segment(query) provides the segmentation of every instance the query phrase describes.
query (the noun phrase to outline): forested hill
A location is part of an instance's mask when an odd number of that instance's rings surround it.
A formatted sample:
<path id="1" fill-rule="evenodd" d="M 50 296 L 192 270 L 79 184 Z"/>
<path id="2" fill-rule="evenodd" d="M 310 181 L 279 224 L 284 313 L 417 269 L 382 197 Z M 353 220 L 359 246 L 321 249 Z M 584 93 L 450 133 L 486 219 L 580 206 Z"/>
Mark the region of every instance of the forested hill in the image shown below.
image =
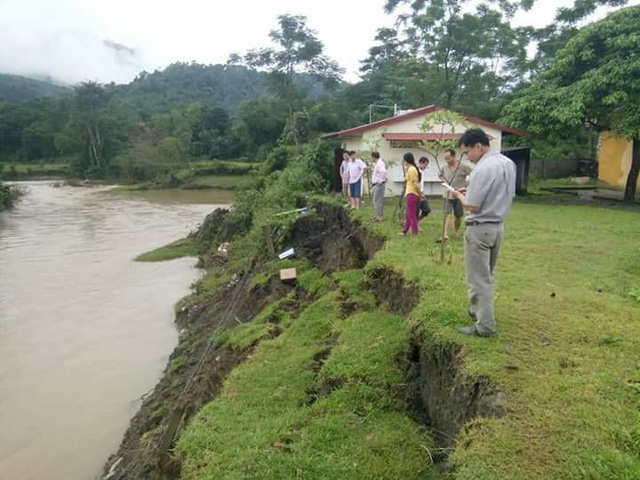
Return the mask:
<path id="1" fill-rule="evenodd" d="M 134 107 L 142 108 L 150 113 L 168 112 L 174 107 L 196 102 L 204 102 L 218 105 L 228 111 L 235 111 L 243 101 L 255 99 L 265 93 L 265 86 L 260 72 L 240 66 L 214 65 L 206 65 L 194 63 L 173 63 L 163 70 L 157 70 L 152 73 L 142 72 L 131 83 L 117 87 L 118 93 Z"/>
<path id="2" fill-rule="evenodd" d="M 195 63 L 183 63 L 179 62 L 170 65 L 163 70 L 157 70 L 152 73 L 142 72 L 131 83 L 117 87 L 118 93 L 135 108 L 151 114 L 168 112 L 174 108 L 194 102 L 216 105 L 231 113 L 235 113 L 243 101 L 256 99 L 267 92 L 266 74 L 253 69 L 238 65 L 206 65 Z M 295 83 L 307 90 L 310 98 L 319 98 L 325 94 L 325 90 L 320 84 L 309 77 L 299 75 Z"/>
<path id="3" fill-rule="evenodd" d="M 47 82 L 22 76 L 5 74 L 0 73 L 0 101 L 25 101 L 53 97 L 58 97 L 66 92 L 70 92 L 68 88 L 63 87 Z"/>

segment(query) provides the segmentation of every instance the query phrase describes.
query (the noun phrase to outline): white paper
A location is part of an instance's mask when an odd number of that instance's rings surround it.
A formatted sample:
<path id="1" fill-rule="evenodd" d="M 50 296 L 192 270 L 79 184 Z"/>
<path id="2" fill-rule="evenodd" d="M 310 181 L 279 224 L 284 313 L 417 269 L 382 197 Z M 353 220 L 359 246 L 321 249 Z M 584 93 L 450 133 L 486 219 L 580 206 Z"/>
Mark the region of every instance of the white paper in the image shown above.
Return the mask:
<path id="1" fill-rule="evenodd" d="M 290 249 L 289 249 L 279 255 L 279 259 L 284 259 L 294 255 L 294 249 L 292 248 Z"/>
<path id="2" fill-rule="evenodd" d="M 442 185 L 448 190 L 451 192 L 456 192 L 456 189 L 454 188 L 450 185 L 448 183 L 442 182 L 441 185 Z"/>

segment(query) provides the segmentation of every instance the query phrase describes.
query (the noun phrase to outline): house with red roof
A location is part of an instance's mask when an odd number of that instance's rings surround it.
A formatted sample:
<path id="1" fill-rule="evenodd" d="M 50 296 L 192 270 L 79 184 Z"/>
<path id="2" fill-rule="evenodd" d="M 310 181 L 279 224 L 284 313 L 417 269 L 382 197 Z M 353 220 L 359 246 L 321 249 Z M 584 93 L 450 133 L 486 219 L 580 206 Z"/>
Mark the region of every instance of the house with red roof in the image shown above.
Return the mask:
<path id="1" fill-rule="evenodd" d="M 387 165 L 387 173 L 386 196 L 402 194 L 404 186 L 404 172 L 402 164 L 402 157 L 405 152 L 412 152 L 417 160 L 427 152 L 430 162 L 426 172 L 425 191 L 426 195 L 440 195 L 443 190 L 439 177 L 440 169 L 444 163 L 443 154 L 445 149 L 437 145 L 439 140 L 458 140 L 466 128 L 481 127 L 489 136 L 492 150 L 501 151 L 503 137 L 509 135 L 524 136 L 525 132 L 466 114 L 459 114 L 465 123 L 449 125 L 435 125 L 423 132 L 423 125 L 428 115 L 446 109 L 436 105 L 432 105 L 404 112 L 398 115 L 378 121 L 337 132 L 326 134 L 324 138 L 339 139 L 342 147 L 336 151 L 336 171 L 339 171 L 343 150 L 355 150 L 362 159 L 368 163 L 370 151 L 378 151 Z M 456 147 L 459 156 L 461 151 Z"/>

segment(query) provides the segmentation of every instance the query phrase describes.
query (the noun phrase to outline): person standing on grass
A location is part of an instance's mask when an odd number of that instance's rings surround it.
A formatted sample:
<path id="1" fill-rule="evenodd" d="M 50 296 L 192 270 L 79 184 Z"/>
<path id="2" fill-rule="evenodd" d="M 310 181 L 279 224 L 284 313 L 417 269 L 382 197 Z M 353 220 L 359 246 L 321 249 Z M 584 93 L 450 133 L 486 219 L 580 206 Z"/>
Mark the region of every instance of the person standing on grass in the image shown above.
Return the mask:
<path id="1" fill-rule="evenodd" d="M 386 169 L 384 161 L 380 157 L 380 153 L 375 151 L 371 153 L 371 161 L 373 165 L 371 184 L 371 189 L 374 212 L 374 221 L 383 221 L 383 214 L 385 190 L 386 178 Z"/>
<path id="2" fill-rule="evenodd" d="M 465 131 L 459 141 L 462 151 L 472 163 L 476 165 L 470 175 L 468 187 L 453 191 L 452 195 L 460 201 L 464 209 L 469 212 L 466 218 L 465 243 L 465 261 L 466 277 L 470 302 L 469 314 L 476 320 L 474 325 L 467 327 L 458 327 L 457 331 L 464 334 L 488 337 L 496 335 L 496 326 L 494 312 L 493 272 L 496 264 L 504 233 L 503 222 L 510 210 L 515 193 L 516 166 L 510 159 L 497 152 L 491 152 L 489 139 L 486 133 L 477 127 Z"/>
<path id="3" fill-rule="evenodd" d="M 361 159 L 357 159 L 355 150 L 350 152 L 350 160 L 348 166 L 350 193 L 350 201 L 351 209 L 359 209 L 362 185 L 362 179 L 366 165 Z"/>
<path id="4" fill-rule="evenodd" d="M 414 156 L 410 151 L 404 154 L 403 159 L 405 166 L 405 219 L 402 232 L 398 235 L 405 235 L 410 230 L 414 236 L 418 234 L 418 206 L 420 199 L 420 185 L 421 175 L 416 165 Z"/>
<path id="5" fill-rule="evenodd" d="M 349 180 L 348 167 L 350 160 L 349 152 L 345 150 L 343 153 L 343 158 L 342 162 L 340 166 L 340 175 L 342 183 L 342 193 L 343 197 L 349 199 Z"/>
<path id="6" fill-rule="evenodd" d="M 422 198 L 425 198 L 426 193 L 425 189 L 426 175 L 426 171 L 429 164 L 429 159 L 425 156 L 421 156 L 418 162 L 418 168 L 420 172 L 421 176 L 420 183 L 420 193 Z"/>
<path id="7" fill-rule="evenodd" d="M 426 190 L 425 186 L 426 178 L 426 171 L 429 164 L 429 160 L 426 156 L 422 156 L 418 162 L 418 167 L 420 175 L 420 195 L 421 197 L 418 206 L 418 222 L 425 218 L 430 214 L 431 210 L 428 201 L 426 197 Z M 421 229 L 419 226 L 419 232 Z"/>
<path id="8" fill-rule="evenodd" d="M 467 178 L 470 174 L 473 168 L 469 163 L 457 160 L 456 156 L 456 152 L 452 147 L 444 151 L 445 164 L 441 170 L 440 179 L 450 185 L 457 190 L 466 187 Z M 443 237 L 438 238 L 438 242 L 444 241 L 448 240 L 448 232 L 451 222 L 451 215 L 453 212 L 454 218 L 454 236 L 456 238 L 460 229 L 464 212 L 462 205 L 457 198 L 451 198 L 451 194 L 445 189 L 444 210 L 445 220 Z"/>

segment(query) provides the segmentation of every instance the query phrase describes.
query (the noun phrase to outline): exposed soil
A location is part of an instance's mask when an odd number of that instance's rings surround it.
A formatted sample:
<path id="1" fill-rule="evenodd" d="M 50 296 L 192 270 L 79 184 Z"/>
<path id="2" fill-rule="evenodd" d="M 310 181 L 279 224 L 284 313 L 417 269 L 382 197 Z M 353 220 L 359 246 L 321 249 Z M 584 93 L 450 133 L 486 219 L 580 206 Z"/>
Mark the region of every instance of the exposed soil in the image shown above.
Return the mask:
<path id="1" fill-rule="evenodd" d="M 384 242 L 383 238 L 375 236 L 365 230 L 360 224 L 353 220 L 343 208 L 318 203 L 313 205 L 316 214 L 300 218 L 293 225 L 285 239 L 284 246 L 289 247 L 295 247 L 299 255 L 308 259 L 317 267 L 327 273 L 342 270 L 363 268 L 373 254 L 381 248 Z"/>
<path id="2" fill-rule="evenodd" d="M 376 301 L 390 311 L 401 315 L 405 315 L 409 313 L 417 306 L 420 296 L 420 287 L 414 282 L 408 281 L 398 272 L 390 268 L 384 267 L 378 267 L 368 271 L 366 286 L 374 295 Z"/>
<path id="3" fill-rule="evenodd" d="M 437 345 L 422 336 L 414 338 L 405 358 L 400 359 L 400 365 L 406 375 L 407 383 L 401 387 L 400 397 L 406 403 L 400 407 L 405 410 L 419 423 L 425 426 L 430 430 L 438 448 L 431 454 L 435 462 L 444 462 L 454 445 L 458 433 L 471 418 L 502 416 L 505 412 L 505 399 L 503 393 L 486 378 L 480 377 L 472 378 L 462 373 L 459 367 L 462 361 L 462 355 L 460 347 L 453 345 Z M 392 312 L 401 315 L 408 315 L 417 305 L 420 298 L 420 289 L 416 283 L 407 280 L 398 272 L 385 266 L 368 270 L 366 287 L 372 292 L 380 305 Z"/>
<path id="4" fill-rule="evenodd" d="M 460 347 L 452 345 L 435 345 L 424 339 L 417 339 L 410 347 L 407 357 L 400 360 L 407 377 L 407 386 L 403 396 L 407 401 L 408 410 L 415 420 L 428 427 L 432 433 L 438 449 L 433 455 L 435 461 L 445 460 L 455 443 L 458 432 L 471 419 L 477 417 L 497 417 L 505 414 L 505 396 L 488 378 L 480 377 L 472 378 L 462 373 L 459 367 L 462 355 Z"/>

